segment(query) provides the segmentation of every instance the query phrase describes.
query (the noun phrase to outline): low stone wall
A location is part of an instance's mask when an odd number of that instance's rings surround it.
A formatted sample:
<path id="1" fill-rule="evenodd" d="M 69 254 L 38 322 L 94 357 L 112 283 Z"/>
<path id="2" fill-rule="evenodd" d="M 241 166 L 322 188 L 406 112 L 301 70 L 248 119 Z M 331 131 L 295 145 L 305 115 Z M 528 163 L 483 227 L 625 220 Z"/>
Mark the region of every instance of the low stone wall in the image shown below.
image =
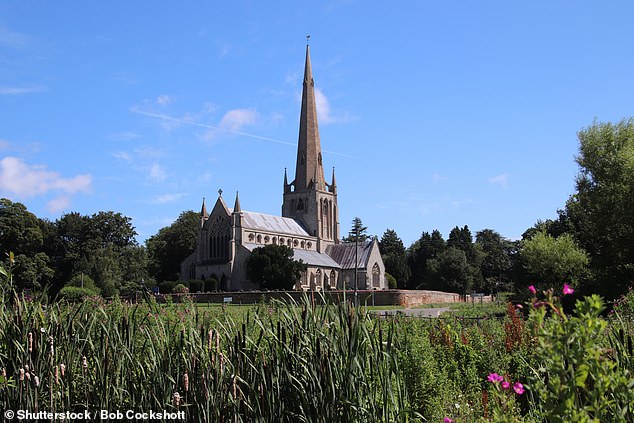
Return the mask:
<path id="1" fill-rule="evenodd" d="M 304 295 L 319 304 L 326 302 L 354 301 L 354 291 L 326 291 L 322 293 L 316 292 L 288 291 L 244 291 L 240 292 L 215 292 L 188 294 L 196 303 L 221 303 L 244 304 L 254 304 L 272 299 L 287 300 L 291 298 L 299 303 Z M 380 306 L 398 305 L 408 307 L 412 307 L 434 303 L 442 303 L 465 302 L 465 297 L 458 294 L 438 291 L 420 290 L 373 290 L 371 291 L 357 291 L 357 296 L 360 304 Z M 181 300 L 181 295 L 174 294 L 170 296 L 175 303 Z M 490 297 L 477 298 L 476 301 L 490 301 Z M 165 301 L 165 295 L 160 295 L 156 298 L 160 301 Z"/>

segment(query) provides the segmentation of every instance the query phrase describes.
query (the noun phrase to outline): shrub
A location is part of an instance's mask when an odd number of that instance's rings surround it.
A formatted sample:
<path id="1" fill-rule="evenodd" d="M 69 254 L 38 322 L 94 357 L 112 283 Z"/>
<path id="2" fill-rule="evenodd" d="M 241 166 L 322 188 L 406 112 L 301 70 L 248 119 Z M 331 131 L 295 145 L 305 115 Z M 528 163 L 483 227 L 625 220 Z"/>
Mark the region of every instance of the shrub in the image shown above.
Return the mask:
<path id="1" fill-rule="evenodd" d="M 159 292 L 162 294 L 168 294 L 173 292 L 173 288 L 179 283 L 176 281 L 164 281 L 160 283 L 159 284 Z"/>
<path id="2" fill-rule="evenodd" d="M 93 279 L 89 275 L 83 274 L 77 274 L 79 275 L 74 275 L 71 279 L 66 285 L 67 286 L 83 288 L 93 291 L 98 295 L 101 291 L 97 286 Z"/>
<path id="3" fill-rule="evenodd" d="M 189 283 L 189 291 L 192 293 L 200 292 L 203 291 L 204 283 L 205 285 L 204 281 L 200 280 L 190 280 Z"/>
<path id="4" fill-rule="evenodd" d="M 205 290 L 206 292 L 211 291 L 217 291 L 218 289 L 219 284 L 217 279 L 215 278 L 211 278 L 205 281 Z"/>
<path id="5" fill-rule="evenodd" d="M 185 294 L 189 292 L 189 288 L 184 285 L 185 284 L 180 283 L 173 287 L 172 292 L 172 293 L 179 294 Z"/>
<path id="6" fill-rule="evenodd" d="M 388 284 L 389 289 L 397 289 L 397 281 L 393 276 L 386 272 L 385 274 Z"/>
<path id="7" fill-rule="evenodd" d="M 98 296 L 99 294 L 98 292 L 88 288 L 84 288 L 73 286 L 67 285 L 59 291 L 59 296 L 64 299 L 73 301 L 82 299 L 86 297 Z"/>

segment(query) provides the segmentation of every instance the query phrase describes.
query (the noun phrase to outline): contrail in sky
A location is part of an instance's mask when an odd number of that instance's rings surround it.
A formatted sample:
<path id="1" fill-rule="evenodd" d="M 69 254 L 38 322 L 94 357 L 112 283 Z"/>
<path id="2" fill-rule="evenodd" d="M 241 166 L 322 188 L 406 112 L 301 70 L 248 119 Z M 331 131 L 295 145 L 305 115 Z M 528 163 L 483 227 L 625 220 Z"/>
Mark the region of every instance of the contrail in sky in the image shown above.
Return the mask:
<path id="1" fill-rule="evenodd" d="M 178 118 L 163 114 L 150 112 L 142 109 L 137 106 L 133 106 L 130 110 L 134 113 L 167 121 L 193 126 L 222 131 L 234 134 L 252 138 L 295 147 L 298 144 L 285 141 L 238 131 L 213 125 L 205 124 L 182 118 Z M 322 152 L 347 157 L 351 157 L 351 156 L 341 153 L 325 150 Z"/>

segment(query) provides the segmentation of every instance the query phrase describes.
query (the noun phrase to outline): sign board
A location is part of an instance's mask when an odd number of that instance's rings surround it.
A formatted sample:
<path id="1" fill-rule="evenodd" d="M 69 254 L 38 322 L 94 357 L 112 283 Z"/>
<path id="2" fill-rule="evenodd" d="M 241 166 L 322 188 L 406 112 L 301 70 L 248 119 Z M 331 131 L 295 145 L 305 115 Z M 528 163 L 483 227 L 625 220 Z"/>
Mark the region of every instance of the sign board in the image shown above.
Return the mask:
<path id="1" fill-rule="evenodd" d="M 232 303 L 232 297 L 224 297 L 223 299 L 223 303 Z"/>

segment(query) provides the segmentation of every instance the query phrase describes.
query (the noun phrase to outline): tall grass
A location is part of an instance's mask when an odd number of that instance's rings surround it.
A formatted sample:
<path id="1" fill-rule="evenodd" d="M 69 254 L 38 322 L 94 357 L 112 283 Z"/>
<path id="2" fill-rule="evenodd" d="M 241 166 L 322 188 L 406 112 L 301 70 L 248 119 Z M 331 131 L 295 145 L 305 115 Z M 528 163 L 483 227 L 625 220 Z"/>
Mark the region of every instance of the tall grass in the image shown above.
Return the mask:
<path id="1" fill-rule="evenodd" d="M 8 376 L 0 382 L 0 406 L 5 409 L 27 409 L 33 411 L 158 410 L 185 411 L 188 421 L 406 421 L 412 417 L 396 358 L 396 328 L 389 322 L 385 328 L 363 311 L 344 304 L 314 308 L 306 298 L 301 304 L 277 303 L 252 309 L 241 322 L 226 314 L 212 318 L 191 304 L 161 306 L 150 300 L 142 304 L 130 305 L 117 301 L 107 304 L 97 299 L 75 304 L 56 303 L 45 305 L 15 297 L 11 304 L 5 304 L 0 313 L 0 364 Z"/>

